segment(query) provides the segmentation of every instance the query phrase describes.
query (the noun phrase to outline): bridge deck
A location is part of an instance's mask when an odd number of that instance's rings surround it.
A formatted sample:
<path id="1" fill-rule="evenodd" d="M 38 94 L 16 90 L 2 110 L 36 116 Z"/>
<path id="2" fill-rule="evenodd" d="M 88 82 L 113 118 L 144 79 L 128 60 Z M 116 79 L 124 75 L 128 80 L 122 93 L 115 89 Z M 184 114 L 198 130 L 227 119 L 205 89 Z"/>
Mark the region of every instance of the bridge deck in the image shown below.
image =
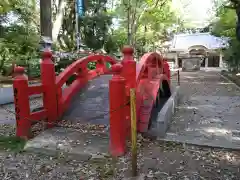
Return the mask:
<path id="1" fill-rule="evenodd" d="M 112 75 L 103 75 L 89 82 L 87 86 L 81 90 L 78 94 L 75 95 L 68 109 L 65 113 L 63 117 L 64 120 L 68 120 L 72 122 L 73 123 L 86 123 L 97 124 L 108 125 L 109 123 L 109 113 L 108 115 L 109 107 L 109 80 L 111 79 Z"/>
<path id="2" fill-rule="evenodd" d="M 25 149 L 27 151 L 31 151 L 44 153 L 52 155 L 57 153 L 56 151 L 64 152 L 68 152 L 68 158 L 78 159 L 84 161 L 94 157 L 99 158 L 104 157 L 108 151 L 109 138 L 107 129 L 105 129 L 101 132 L 90 130 L 83 126 L 84 129 L 64 128 L 55 127 L 44 131 L 37 136 L 26 144 Z M 108 113 L 109 109 L 109 100 L 108 95 L 109 91 L 108 86 L 110 78 L 111 80 L 111 75 L 105 75 L 97 78 L 89 82 L 80 92 L 76 94 L 71 103 L 68 109 L 65 113 L 62 119 L 63 119 L 77 125 L 80 124 L 85 124 L 87 123 L 94 124 L 109 125 L 109 117 Z M 104 116 L 99 116 L 103 114 L 107 114 Z"/>

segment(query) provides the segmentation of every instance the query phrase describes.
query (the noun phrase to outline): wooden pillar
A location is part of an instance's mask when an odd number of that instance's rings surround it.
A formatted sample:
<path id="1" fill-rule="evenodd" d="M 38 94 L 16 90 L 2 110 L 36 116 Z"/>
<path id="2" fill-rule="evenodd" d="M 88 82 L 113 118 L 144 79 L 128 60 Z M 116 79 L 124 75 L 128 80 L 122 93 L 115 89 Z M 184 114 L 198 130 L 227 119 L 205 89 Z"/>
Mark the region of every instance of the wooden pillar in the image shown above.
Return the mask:
<path id="1" fill-rule="evenodd" d="M 24 73 L 24 68 L 22 67 L 15 67 L 14 71 L 15 73 L 15 77 L 13 81 L 14 99 L 15 106 L 16 120 L 16 136 L 21 138 L 28 139 L 30 135 L 31 129 L 31 123 L 33 123 L 29 120 L 30 112 L 30 107 L 28 89 L 28 79 L 26 75 Z"/>
<path id="2" fill-rule="evenodd" d="M 110 126 L 110 151 L 113 156 L 119 156 L 124 154 L 126 149 L 126 136 L 127 138 L 126 129 L 127 129 L 125 119 L 125 112 L 124 105 L 126 97 L 125 86 L 126 86 L 126 82 L 125 78 L 120 75 L 123 68 L 124 67 L 120 64 L 116 64 L 112 66 L 113 76 L 111 80 L 109 82 L 109 98 Z"/>
<path id="3" fill-rule="evenodd" d="M 179 63 L 178 54 L 176 52 L 175 57 L 175 68 L 179 68 Z"/>
<path id="4" fill-rule="evenodd" d="M 220 50 L 219 57 L 219 67 L 222 68 L 223 66 L 223 55 L 221 51 Z"/>
<path id="5" fill-rule="evenodd" d="M 208 55 L 205 59 L 205 68 L 209 67 L 208 66 Z"/>
<path id="6" fill-rule="evenodd" d="M 52 60 L 52 53 L 48 51 L 45 51 L 43 54 L 42 60 L 40 66 L 41 64 L 41 79 L 43 87 L 44 92 L 43 97 L 43 101 L 44 107 L 47 111 L 47 117 L 48 123 L 49 121 L 48 127 L 51 128 L 58 118 L 58 105 L 57 90 L 56 83 L 55 66 Z"/>

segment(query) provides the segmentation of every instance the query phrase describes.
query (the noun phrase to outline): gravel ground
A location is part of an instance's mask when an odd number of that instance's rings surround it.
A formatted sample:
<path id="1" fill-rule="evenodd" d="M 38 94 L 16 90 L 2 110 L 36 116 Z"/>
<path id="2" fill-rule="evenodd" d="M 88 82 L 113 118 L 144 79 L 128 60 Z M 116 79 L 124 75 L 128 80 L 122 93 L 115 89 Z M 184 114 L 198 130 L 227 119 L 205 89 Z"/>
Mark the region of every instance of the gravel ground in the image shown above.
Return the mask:
<path id="1" fill-rule="evenodd" d="M 240 163 L 240 152 L 230 152 L 222 150 L 217 150 L 169 143 L 157 142 L 153 142 L 142 138 L 139 143 L 138 172 L 145 177 L 141 179 L 182 180 L 202 180 L 206 179 L 213 180 L 238 180 L 240 177 L 239 167 Z M 54 157 L 26 153 L 16 154 L 4 151 L 0 152 L 1 159 L 0 178 L 2 179 L 41 180 L 50 179 L 54 180 L 63 179 L 75 180 L 84 179 L 101 180 L 123 179 L 130 176 L 130 155 L 128 154 L 124 157 L 118 159 L 117 162 L 109 158 L 100 161 L 96 161 L 81 162 L 68 159 L 67 156 L 61 155 Z M 116 167 L 118 170 L 114 171 Z"/>
<path id="2" fill-rule="evenodd" d="M 164 139 L 172 141 L 185 142 L 198 145 L 206 145 L 214 147 L 220 147 L 238 149 L 240 144 L 239 138 L 240 126 L 240 122 L 239 118 L 240 114 L 240 89 L 238 88 L 232 83 L 226 80 L 216 72 L 208 72 L 201 71 L 197 72 L 181 72 L 182 78 L 180 92 L 183 95 L 181 104 L 177 108 L 169 129 Z"/>
<path id="3" fill-rule="evenodd" d="M 4 105 L 1 105 L 0 108 L 0 124 L 10 124 L 14 125 L 16 123 L 15 118 L 15 108 L 14 104 L 8 104 Z M 43 106 L 43 102 L 42 98 L 36 98 L 34 99 L 33 99 L 29 101 L 30 103 L 30 107 L 34 109 L 37 108 L 38 108 Z"/>
<path id="4" fill-rule="evenodd" d="M 183 100 L 186 100 L 187 97 L 192 96 L 201 96 L 205 95 L 220 96 L 239 96 L 240 94 L 240 89 L 239 89 L 230 82 L 228 82 L 222 78 L 219 74 L 221 73 L 219 72 L 207 72 L 201 71 L 199 72 L 181 72 L 181 89 L 180 93 L 185 97 Z M 206 82 L 206 78 L 208 79 Z"/>
<path id="5" fill-rule="evenodd" d="M 207 148 L 177 144 L 168 142 L 159 142 L 152 140 L 145 139 L 139 136 L 138 141 L 139 152 L 138 157 L 138 170 L 139 174 L 142 174 L 142 179 L 177 180 L 240 180 L 240 153 L 237 152 L 220 149 Z M 96 161 L 91 160 L 87 162 L 81 162 L 69 159 L 66 154 L 60 154 L 56 157 L 52 157 L 44 155 L 34 154 L 30 154 L 25 152 L 19 153 L 15 153 L 2 149 L 0 152 L 0 167 L 0 179 L 6 179 L 13 180 L 17 179 L 22 180 L 44 180 L 48 179 L 54 180 L 65 179 L 74 180 L 85 179 L 92 180 L 125 179 L 122 177 L 129 177 L 131 168 L 130 161 L 130 154 L 113 161 L 110 157 L 103 160 Z M 182 87 L 181 92 L 185 95 L 182 101 L 188 96 L 194 94 L 223 94 L 230 91 L 234 95 L 239 92 L 231 89 L 221 89 L 221 87 L 214 87 L 209 84 L 207 88 L 202 85 L 192 86 L 189 82 L 189 78 L 187 79 L 182 76 L 191 76 L 186 73 L 181 73 L 182 77 Z M 2 135 L 9 131 L 9 126 L 2 126 L 0 131 Z"/>

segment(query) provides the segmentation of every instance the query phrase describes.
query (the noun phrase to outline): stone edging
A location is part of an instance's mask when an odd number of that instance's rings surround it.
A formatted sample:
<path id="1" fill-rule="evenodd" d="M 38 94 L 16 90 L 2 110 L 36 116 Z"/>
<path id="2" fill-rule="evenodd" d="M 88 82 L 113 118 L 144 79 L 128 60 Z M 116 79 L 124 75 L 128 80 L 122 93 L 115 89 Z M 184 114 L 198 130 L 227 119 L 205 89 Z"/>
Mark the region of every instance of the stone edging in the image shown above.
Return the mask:
<path id="1" fill-rule="evenodd" d="M 175 112 L 176 106 L 178 106 L 179 102 L 179 98 L 180 96 L 179 92 L 180 86 L 177 86 L 174 93 L 173 93 L 164 105 L 160 112 L 158 113 L 157 122 L 157 134 L 155 134 L 159 137 L 161 137 L 165 136 L 167 130 L 169 126 L 169 122 L 170 123 Z"/>
<path id="2" fill-rule="evenodd" d="M 232 80 L 231 81 L 231 77 L 230 79 L 227 75 L 222 74 L 222 72 L 218 74 L 227 81 L 233 83 L 236 88 L 239 89 L 240 89 L 240 85 L 239 85 Z"/>

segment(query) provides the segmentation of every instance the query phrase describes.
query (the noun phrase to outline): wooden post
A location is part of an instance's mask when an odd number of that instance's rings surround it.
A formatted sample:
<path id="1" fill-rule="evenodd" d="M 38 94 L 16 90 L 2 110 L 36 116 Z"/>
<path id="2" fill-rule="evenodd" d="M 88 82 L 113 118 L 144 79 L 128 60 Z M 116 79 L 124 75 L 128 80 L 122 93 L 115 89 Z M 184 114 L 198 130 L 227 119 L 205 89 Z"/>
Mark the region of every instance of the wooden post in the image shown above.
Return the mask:
<path id="1" fill-rule="evenodd" d="M 15 67 L 14 71 L 15 77 L 13 82 L 14 100 L 15 105 L 16 123 L 16 136 L 21 138 L 28 139 L 30 135 L 31 126 L 31 122 L 28 118 L 30 117 L 30 106 L 28 92 L 28 79 L 26 75 L 24 73 L 24 68 L 22 67 Z"/>
<path id="2" fill-rule="evenodd" d="M 120 156 L 124 154 L 125 153 L 126 143 L 126 125 L 124 117 L 125 117 L 124 113 L 125 101 L 126 97 L 125 88 L 126 81 L 120 74 L 122 69 L 122 65 L 120 64 L 116 64 L 112 66 L 112 70 L 114 74 L 112 79 L 109 82 L 109 101 L 110 121 L 110 151 L 113 156 Z"/>
<path id="3" fill-rule="evenodd" d="M 55 66 L 52 60 L 52 53 L 49 51 L 45 51 L 43 54 L 43 56 L 41 64 L 41 78 L 44 92 L 43 101 L 44 107 L 47 111 L 47 118 L 49 123 L 48 127 L 50 128 L 54 126 L 50 123 L 55 123 L 58 118 L 58 101 L 56 84 L 55 67 Z"/>
<path id="4" fill-rule="evenodd" d="M 136 88 L 136 61 L 134 61 L 133 57 L 134 49 L 130 46 L 124 46 L 122 50 L 122 52 L 124 56 L 122 61 L 123 69 L 121 73 L 121 74 L 126 80 L 126 94 L 127 96 L 125 101 L 126 103 L 129 102 L 130 98 L 130 88 Z M 126 130 L 129 137 L 131 133 L 130 130 L 131 126 L 130 117 L 130 104 L 125 107 L 125 116 L 127 129 Z"/>
<path id="5" fill-rule="evenodd" d="M 180 87 L 180 71 L 178 69 L 177 74 L 178 87 L 179 85 Z"/>
<path id="6" fill-rule="evenodd" d="M 123 69 L 121 74 L 126 80 L 127 85 L 128 89 L 128 93 L 130 94 L 129 90 L 131 89 L 129 88 L 135 88 L 136 86 L 136 61 L 134 61 L 133 56 L 134 51 L 132 47 L 128 46 L 125 46 L 122 51 L 122 52 L 124 56 L 122 61 Z"/>

